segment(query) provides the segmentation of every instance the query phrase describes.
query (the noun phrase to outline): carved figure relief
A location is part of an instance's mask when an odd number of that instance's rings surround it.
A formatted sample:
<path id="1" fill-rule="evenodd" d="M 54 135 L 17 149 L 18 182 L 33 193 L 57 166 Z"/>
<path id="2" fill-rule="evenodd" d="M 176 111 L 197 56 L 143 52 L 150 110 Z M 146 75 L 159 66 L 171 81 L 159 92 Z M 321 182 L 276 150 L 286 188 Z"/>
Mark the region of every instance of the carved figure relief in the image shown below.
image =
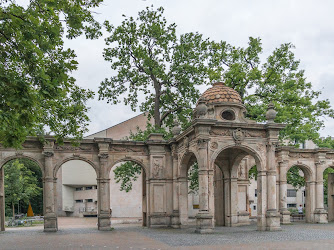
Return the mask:
<path id="1" fill-rule="evenodd" d="M 218 143 L 217 142 L 213 142 L 210 144 L 211 148 L 211 149 L 216 150 L 218 147 Z"/>
<path id="2" fill-rule="evenodd" d="M 163 178 L 164 173 L 163 172 L 163 158 L 161 157 L 157 158 L 154 158 L 153 161 L 153 173 L 152 171 L 153 178 Z"/>
<path id="3" fill-rule="evenodd" d="M 241 179 L 245 179 L 247 178 L 246 173 L 246 166 L 244 161 L 242 161 L 239 166 L 238 173 L 238 177 Z"/>

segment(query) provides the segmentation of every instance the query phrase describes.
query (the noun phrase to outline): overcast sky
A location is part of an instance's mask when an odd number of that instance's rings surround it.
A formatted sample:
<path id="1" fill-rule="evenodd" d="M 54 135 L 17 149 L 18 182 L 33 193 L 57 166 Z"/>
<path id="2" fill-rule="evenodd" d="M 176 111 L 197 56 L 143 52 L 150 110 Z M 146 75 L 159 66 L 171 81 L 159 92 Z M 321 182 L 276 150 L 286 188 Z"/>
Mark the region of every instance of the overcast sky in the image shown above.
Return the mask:
<path id="1" fill-rule="evenodd" d="M 334 52 L 334 1 L 282 0 L 278 1 L 262 0 L 227 1 L 221 0 L 159 0 L 106 0 L 97 10 L 96 18 L 102 22 L 107 19 L 114 25 L 119 25 L 123 19 L 122 14 L 136 17 L 139 11 L 152 4 L 156 7 L 163 6 L 168 22 L 177 24 L 177 30 L 179 34 L 189 32 L 198 32 L 217 41 L 222 40 L 236 46 L 247 46 L 248 37 L 261 37 L 265 57 L 282 43 L 292 42 L 296 47 L 294 51 L 296 56 L 301 62 L 301 69 L 305 69 L 307 80 L 313 83 L 313 89 L 323 91 L 321 99 L 329 99 L 334 104 Z M 72 41 L 66 41 L 65 46 L 75 50 L 79 64 L 78 70 L 73 73 L 79 86 L 90 89 L 97 92 L 100 82 L 115 73 L 110 70 L 110 63 L 104 61 L 102 54 L 105 45 L 103 37 L 98 40 L 85 40 L 83 37 Z M 91 120 L 88 134 L 94 133 L 128 119 L 138 114 L 123 104 L 113 105 L 108 104 L 104 101 L 97 101 L 98 93 L 94 99 L 87 104 L 90 108 L 89 116 Z M 321 136 L 334 135 L 334 119 L 325 118 L 325 129 L 321 131 Z"/>

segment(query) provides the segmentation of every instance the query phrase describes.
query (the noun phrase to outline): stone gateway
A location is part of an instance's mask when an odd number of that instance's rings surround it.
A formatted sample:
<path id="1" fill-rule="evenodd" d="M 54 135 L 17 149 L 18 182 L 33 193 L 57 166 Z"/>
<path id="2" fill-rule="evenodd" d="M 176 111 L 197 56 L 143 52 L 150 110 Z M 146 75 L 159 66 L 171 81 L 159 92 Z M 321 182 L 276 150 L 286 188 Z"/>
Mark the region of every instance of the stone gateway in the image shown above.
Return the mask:
<path id="1" fill-rule="evenodd" d="M 257 229 L 271 231 L 280 230 L 280 223 L 290 223 L 290 214 L 286 207 L 287 183 L 286 179 L 287 171 L 293 166 L 298 166 L 304 171 L 306 180 L 306 222 L 324 223 L 328 221 L 323 199 L 323 170 L 334 165 L 334 151 L 326 149 L 316 149 L 310 150 L 279 146 L 278 141 L 278 133 L 285 126 L 274 122 L 276 114 L 273 105 L 269 105 L 266 115 L 267 124 L 259 124 L 246 118 L 246 108 L 242 103 L 240 95 L 234 90 L 221 83 L 216 83 L 204 93 L 197 104 L 191 126 L 181 133 L 177 123 L 173 129 L 174 138 L 168 141 L 164 140 L 161 134 L 151 134 L 146 142 L 140 142 L 103 138 L 83 139 L 78 147 L 72 146 L 70 140 L 65 140 L 64 144 L 58 145 L 53 137 L 46 137 L 43 143 L 37 137 L 28 137 L 20 150 L 0 147 L 0 220 L 1 230 L 4 231 L 4 163 L 17 158 L 27 158 L 37 163 L 43 171 L 44 209 L 44 230 L 50 232 L 58 229 L 55 207 L 56 202 L 57 172 L 64 163 L 71 160 L 83 160 L 95 169 L 97 177 L 98 203 L 98 230 L 110 230 L 110 183 L 109 174 L 114 165 L 123 161 L 132 161 L 142 166 L 145 183 L 143 190 L 143 225 L 150 227 L 168 227 L 181 228 L 188 226 L 188 170 L 194 162 L 198 162 L 199 174 L 199 211 L 196 217 L 196 233 L 210 233 L 215 226 L 234 226 L 248 224 L 249 218 L 248 203 L 240 199 L 246 199 L 247 188 L 246 169 L 242 164 L 244 157 L 252 157 L 257 164 Z"/>

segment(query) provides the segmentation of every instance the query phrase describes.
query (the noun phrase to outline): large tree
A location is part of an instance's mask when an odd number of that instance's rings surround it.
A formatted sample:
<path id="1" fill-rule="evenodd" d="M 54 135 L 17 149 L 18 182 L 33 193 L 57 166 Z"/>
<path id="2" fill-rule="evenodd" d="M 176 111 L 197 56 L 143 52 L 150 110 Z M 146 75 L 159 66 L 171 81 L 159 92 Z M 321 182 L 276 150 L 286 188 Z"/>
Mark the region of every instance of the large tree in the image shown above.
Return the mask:
<path id="1" fill-rule="evenodd" d="M 58 140 L 68 135 L 74 138 L 80 138 L 85 131 L 88 120 L 86 103 L 87 99 L 91 98 L 93 93 L 77 86 L 74 78 L 69 74 L 76 69 L 78 64 L 73 50 L 64 48 L 63 35 L 72 40 L 85 32 L 86 37 L 92 39 L 101 35 L 99 23 L 94 20 L 91 10 L 100 4 L 103 0 L 90 0 L 86 1 L 78 0 L 69 1 L 65 0 L 54 1 L 50 0 L 32 0 L 23 5 L 19 5 L 16 1 L 4 0 L 0 2 L 0 143 L 7 147 L 19 147 L 27 135 L 36 135 L 45 133 L 45 129 L 55 134 Z"/>
<path id="2" fill-rule="evenodd" d="M 116 27 L 105 21 L 105 26 L 111 35 L 106 39 L 106 43 L 109 47 L 104 50 L 104 59 L 111 62 L 111 67 L 117 73 L 102 82 L 99 91 L 100 99 L 105 99 L 114 104 L 120 103 L 120 97 L 124 96 L 123 101 L 135 111 L 138 105 L 140 95 L 144 95 L 145 99 L 139 105 L 140 111 L 147 111 L 154 120 L 156 127 L 160 127 L 164 123 L 170 126 L 173 122 L 173 118 L 177 117 L 183 124 L 187 124 L 192 113 L 191 106 L 198 100 L 199 92 L 195 87 L 208 82 L 205 64 L 206 60 L 206 54 L 202 52 L 208 44 L 199 33 L 188 33 L 176 36 L 176 24 L 168 24 L 163 14 L 162 6 L 156 10 L 148 7 L 141 11 L 136 19 L 132 17 L 126 17 L 120 26 Z"/>
<path id="3" fill-rule="evenodd" d="M 184 128 L 189 124 L 194 106 L 199 97 L 198 86 L 219 80 L 238 91 L 248 111 L 247 117 L 264 123 L 266 110 L 269 102 L 273 102 L 278 113 L 275 121 L 287 124 L 286 128 L 281 131 L 280 136 L 281 140 L 286 139 L 292 144 L 297 144 L 308 139 L 316 141 L 319 137 L 319 131 L 324 125 L 323 120 L 324 116 L 334 117 L 334 112 L 328 100 L 319 99 L 321 92 L 313 90 L 312 84 L 307 81 L 303 70 L 299 68 L 300 62 L 295 57 L 293 52 L 294 46 L 289 43 L 283 44 L 274 50 L 265 60 L 261 60 L 262 48 L 261 39 L 250 37 L 247 47 L 236 47 L 223 41 L 212 41 L 197 33 L 188 33 L 176 36 L 176 24 L 168 24 L 163 14 L 163 8 L 147 8 L 140 12 L 137 18 L 123 16 L 124 20 L 121 25 L 115 27 L 106 22 L 107 30 L 112 34 L 106 40 L 107 47 L 104 52 L 104 59 L 110 62 L 115 74 L 102 82 L 99 91 L 99 99 L 105 99 L 113 104 L 117 104 L 122 100 L 134 110 L 139 106 L 141 111 L 148 112 L 155 122 L 155 127 L 160 128 L 163 124 L 166 129 L 171 127 L 173 119 L 177 119 L 182 123 Z"/>
<path id="4" fill-rule="evenodd" d="M 205 39 L 199 33 L 188 33 L 176 36 L 176 24 L 168 24 L 163 14 L 163 7 L 156 10 L 148 8 L 140 12 L 137 18 L 123 16 L 124 20 L 120 26 L 115 27 L 106 22 L 107 30 L 112 34 L 106 40 L 107 47 L 104 52 L 104 59 L 110 62 L 115 74 L 102 82 L 99 91 L 100 99 L 106 99 L 113 104 L 117 104 L 122 100 L 134 110 L 139 106 L 140 110 L 147 112 L 154 118 L 155 124 L 158 128 L 164 123 L 169 128 L 172 124 L 172 120 L 178 118 L 183 125 L 187 126 L 192 113 L 192 109 L 199 96 L 197 86 L 218 80 L 223 80 L 226 84 L 239 92 L 248 110 L 248 117 L 261 122 L 265 121 L 265 114 L 269 101 L 273 102 L 278 113 L 275 121 L 288 124 L 280 133 L 281 139 L 290 139 L 291 143 L 302 142 L 307 139 L 316 140 L 319 136 L 319 129 L 324 126 L 323 120 L 324 116 L 334 117 L 334 112 L 328 100 L 319 99 L 321 92 L 313 90 L 311 83 L 306 80 L 304 70 L 299 68 L 300 62 L 295 57 L 293 52 L 294 46 L 289 43 L 283 44 L 269 55 L 266 60 L 261 61 L 262 45 L 260 39 L 250 37 L 248 45 L 244 47 L 236 47 L 223 41 L 218 42 Z"/>

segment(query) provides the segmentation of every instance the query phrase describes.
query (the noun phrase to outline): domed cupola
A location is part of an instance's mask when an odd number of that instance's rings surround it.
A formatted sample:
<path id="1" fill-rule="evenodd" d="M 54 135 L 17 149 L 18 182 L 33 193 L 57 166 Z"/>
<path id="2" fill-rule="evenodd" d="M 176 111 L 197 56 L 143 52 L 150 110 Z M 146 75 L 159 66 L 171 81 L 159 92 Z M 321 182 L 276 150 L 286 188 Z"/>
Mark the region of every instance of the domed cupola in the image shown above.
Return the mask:
<path id="1" fill-rule="evenodd" d="M 203 114 L 205 108 L 206 113 L 206 117 L 210 119 L 215 119 L 220 121 L 231 122 L 250 122 L 245 117 L 246 109 L 242 102 L 242 99 L 238 92 L 231 88 L 226 86 L 223 82 L 215 82 L 213 86 L 205 91 L 201 96 L 197 104 L 196 111 L 197 114 Z M 203 107 L 206 106 L 207 108 Z M 200 116 L 203 117 L 203 115 Z"/>

